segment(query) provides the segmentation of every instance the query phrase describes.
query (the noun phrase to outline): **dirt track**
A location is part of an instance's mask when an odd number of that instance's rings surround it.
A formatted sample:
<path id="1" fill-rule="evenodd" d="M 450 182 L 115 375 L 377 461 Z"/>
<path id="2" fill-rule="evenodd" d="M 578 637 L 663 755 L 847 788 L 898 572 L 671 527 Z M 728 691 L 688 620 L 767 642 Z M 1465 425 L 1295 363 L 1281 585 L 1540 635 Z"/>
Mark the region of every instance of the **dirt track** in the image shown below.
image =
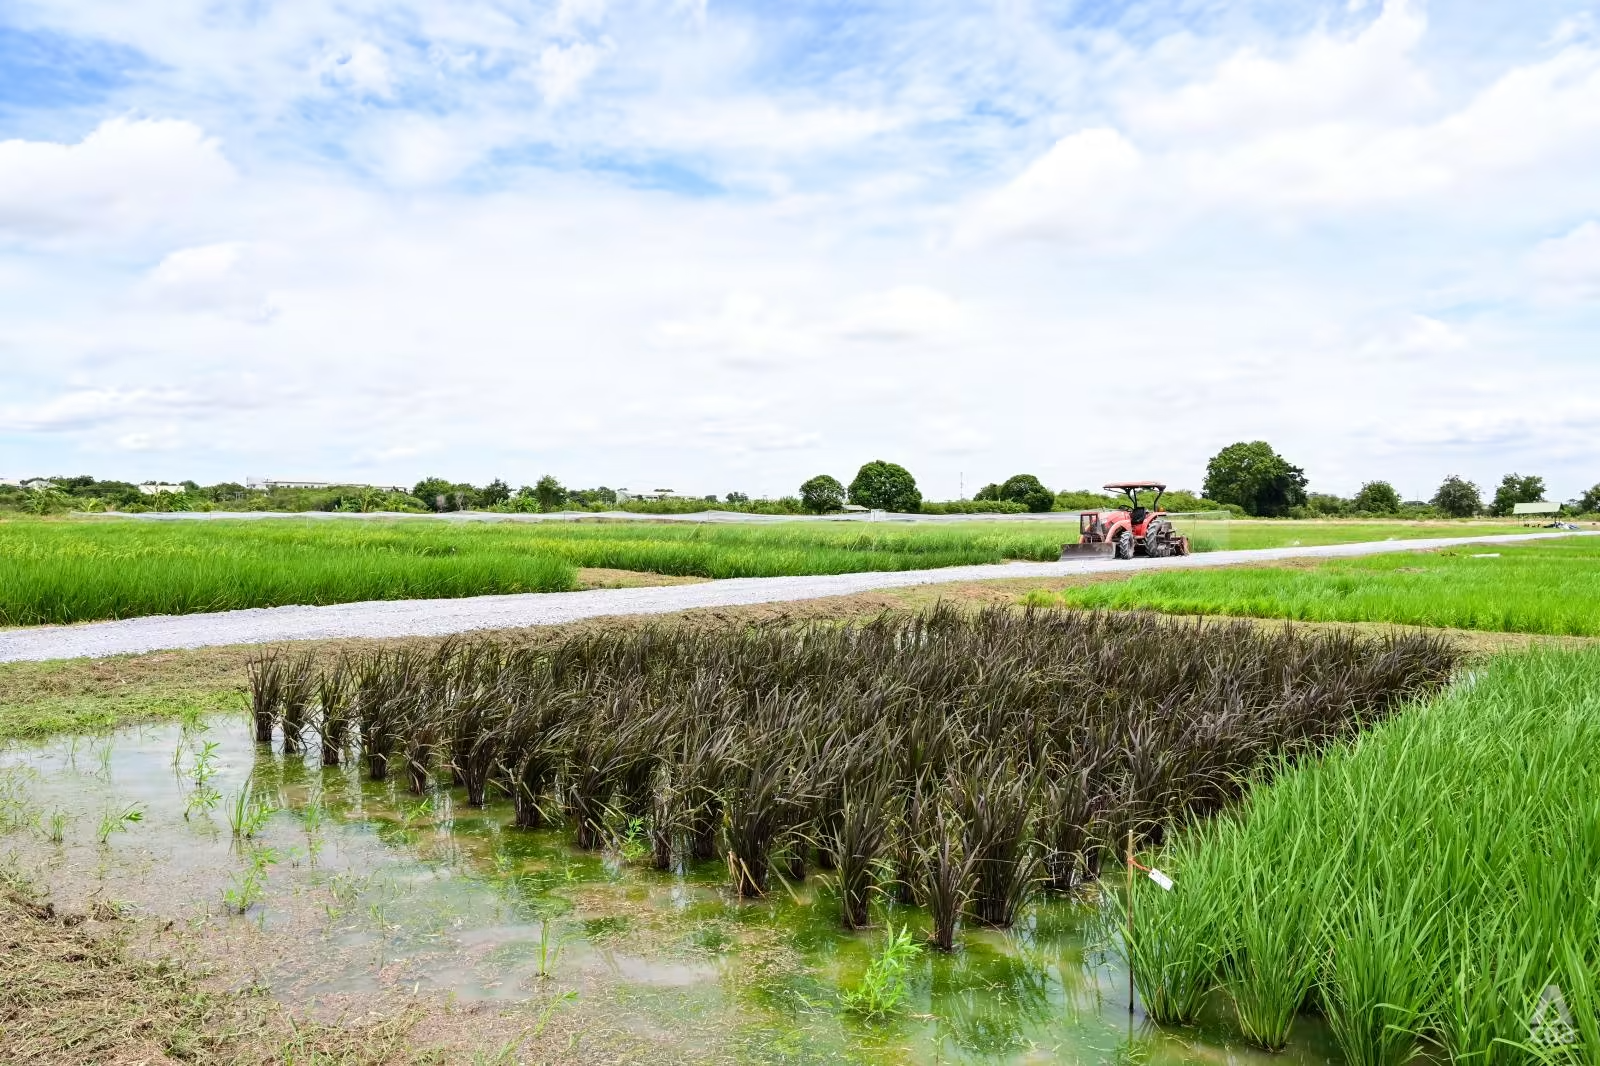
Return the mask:
<path id="1" fill-rule="evenodd" d="M 881 589 L 999 579 L 1044 578 L 1176 568 L 1214 567 L 1303 558 L 1339 558 L 1475 544 L 1505 544 L 1561 536 L 1600 535 L 1596 533 L 1534 533 L 1214 552 L 1179 558 L 1125 561 L 1094 559 L 1047 563 L 1021 563 L 821 576 L 728 579 L 695 584 L 430 600 L 380 601 L 316 607 L 289 606 L 181 616 L 168 616 L 0 631 L 0 662 L 96 657 L 160 650 L 329 638 L 435 636 L 479 630 L 551 625 L 610 615 L 663 614 L 691 609 L 805 600 Z"/>

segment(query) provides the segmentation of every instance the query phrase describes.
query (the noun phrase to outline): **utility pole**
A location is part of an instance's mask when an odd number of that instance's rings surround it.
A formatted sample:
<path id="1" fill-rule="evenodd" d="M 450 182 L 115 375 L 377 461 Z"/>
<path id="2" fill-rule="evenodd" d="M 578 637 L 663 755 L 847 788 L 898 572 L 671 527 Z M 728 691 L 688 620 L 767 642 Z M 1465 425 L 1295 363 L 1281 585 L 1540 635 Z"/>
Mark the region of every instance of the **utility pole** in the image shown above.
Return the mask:
<path id="1" fill-rule="evenodd" d="M 958 471 L 958 499 L 964 501 L 964 471 Z"/>

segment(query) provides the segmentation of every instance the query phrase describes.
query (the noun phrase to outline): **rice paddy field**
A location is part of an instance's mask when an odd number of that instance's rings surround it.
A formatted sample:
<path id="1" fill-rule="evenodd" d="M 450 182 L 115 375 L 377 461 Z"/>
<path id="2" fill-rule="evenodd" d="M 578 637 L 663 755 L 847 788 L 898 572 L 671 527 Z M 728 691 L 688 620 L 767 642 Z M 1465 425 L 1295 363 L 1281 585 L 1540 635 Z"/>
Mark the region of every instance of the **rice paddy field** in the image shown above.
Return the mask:
<path id="1" fill-rule="evenodd" d="M 1553 635 L 1600 637 L 1600 538 L 1576 537 L 1516 546 L 1472 547 L 1319 562 L 1313 565 L 1232 568 L 1135 575 L 1128 580 L 1033 595 L 1033 604 L 1121 610 L 1150 609 L 1171 614 L 1244 616 L 1315 621 L 1372 622 Z"/>
<path id="2" fill-rule="evenodd" d="M 248 934 L 253 982 L 294 1005 L 399 985 L 480 1004 L 577 995 L 567 1018 L 626 1046 L 650 1031 L 664 1060 L 775 1062 L 1076 1061 L 1114 1056 L 1125 1043 L 1127 973 L 1097 899 L 1107 871 L 1114 886 L 1126 846 L 1158 847 L 1175 827 L 1236 803 L 1240 781 L 1279 760 L 1308 758 L 1445 684 L 1458 656 L 1432 636 L 1266 633 L 1241 624 L 1168 625 L 1152 617 L 942 609 L 863 623 L 644 629 L 577 636 L 534 650 L 474 637 L 425 648 L 379 648 L 314 659 L 292 651 L 264 651 L 249 666 L 250 712 L 100 738 L 12 745 L 5 753 L 7 845 L 58 871 L 77 871 L 132 908 L 187 908 L 232 944 Z M 1144 1054 L 1171 1062 L 1240 1051 L 1220 1028 L 1179 1038 L 1149 1030 Z M 1315 1062 L 1327 1039 L 1311 1026 L 1305 1061 Z"/>
<path id="3" fill-rule="evenodd" d="M 483 636 L 144 655 L 137 666 L 18 664 L 23 717 L 81 690 L 151 701 L 162 669 L 195 674 L 178 720 L 66 735 L 22 722 L 0 749 L 0 968 L 0 1046 L 18 1062 L 291 1062 L 1074 1063 L 1171 1066 L 1575 1064 L 1600 1061 L 1600 641 L 1591 626 L 1600 545 L 1579 538 L 1287 566 L 1135 576 L 1028 597 L 1031 604 L 777 622 L 756 614 L 623 625 L 608 621 L 527 640 Z M 1535 633 L 1517 652 L 1473 654 L 1442 627 Z M 669 529 L 680 549 L 760 545 L 753 530 Z M 921 529 L 890 529 L 828 550 L 927 548 Z M 424 527 L 432 545 L 469 555 L 456 537 L 525 529 Z M 1299 623 L 1321 619 L 1411 623 L 1389 631 Z M 641 530 L 580 526 L 601 547 Z M 1225 613 L 1290 619 L 1273 627 L 1215 617 Z"/>
<path id="4" fill-rule="evenodd" d="M 1425 707 L 1391 718 L 1318 760 L 1281 768 L 1235 809 L 1190 830 L 1155 859 L 1176 884 L 1170 893 L 1141 880 L 1131 940 L 1134 978 L 1152 1014 L 1167 1024 L 1188 1024 L 1211 1008 L 1259 1047 L 1281 1048 L 1304 1011 L 1317 1011 L 1347 1062 L 1387 1066 L 1425 1056 L 1463 1063 L 1593 1062 L 1600 1047 L 1600 889 L 1600 652 L 1546 651 L 1498 658 Z"/>
<path id="5" fill-rule="evenodd" d="M 152 523 L 105 518 L 84 520 L 0 520 L 0 625 L 20 626 L 284 605 L 562 591 L 575 587 L 578 566 L 707 578 L 840 574 L 1057 558 L 1062 542 L 1077 539 L 1076 523 L 969 523 L 917 525 L 793 523 L 753 527 L 673 525 L 647 522 L 541 525 L 439 523 L 422 519 L 384 522 L 291 519 Z M 1456 523 L 1235 522 L 1196 519 L 1179 523 L 1201 550 L 1478 534 L 1522 528 Z"/>

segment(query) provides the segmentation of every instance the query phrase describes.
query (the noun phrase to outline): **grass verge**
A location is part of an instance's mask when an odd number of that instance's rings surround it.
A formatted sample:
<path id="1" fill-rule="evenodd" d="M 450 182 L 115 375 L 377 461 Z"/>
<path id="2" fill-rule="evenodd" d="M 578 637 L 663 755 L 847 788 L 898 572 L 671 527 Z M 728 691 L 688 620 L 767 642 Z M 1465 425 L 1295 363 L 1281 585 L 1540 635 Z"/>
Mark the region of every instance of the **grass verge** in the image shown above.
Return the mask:
<path id="1" fill-rule="evenodd" d="M 1151 609 L 1174 614 L 1224 615 L 1316 621 L 1377 622 L 1425 626 L 1569 636 L 1600 636 L 1600 538 L 1579 537 L 1514 546 L 1474 546 L 1323 562 L 1312 566 L 1250 567 L 1137 574 L 1125 581 L 1029 595 L 1028 604 L 1113 609 Z"/>
<path id="2" fill-rule="evenodd" d="M 1214 987 L 1231 1001 L 1241 1033 L 1267 1047 L 1281 1046 L 1296 1012 L 1315 1006 L 1325 1014 L 1350 1063 L 1396 1066 L 1427 1047 L 1457 1063 L 1593 1061 L 1600 1052 L 1600 941 L 1600 724 L 1600 652 L 1540 649 L 1496 658 L 1431 703 L 1372 728 L 1353 745 L 1280 772 L 1236 808 L 1180 836 L 1158 861 L 1177 883 L 1170 893 L 1140 881 L 1131 954 L 1140 995 L 1166 1021 L 1187 1021 Z"/>

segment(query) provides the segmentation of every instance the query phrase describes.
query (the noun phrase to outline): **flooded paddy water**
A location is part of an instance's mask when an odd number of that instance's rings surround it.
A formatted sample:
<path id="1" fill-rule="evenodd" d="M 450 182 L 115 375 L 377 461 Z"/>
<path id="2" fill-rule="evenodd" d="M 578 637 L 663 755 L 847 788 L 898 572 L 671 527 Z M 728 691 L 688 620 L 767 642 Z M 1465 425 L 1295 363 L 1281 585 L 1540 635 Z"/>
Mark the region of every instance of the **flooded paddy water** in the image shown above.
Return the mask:
<path id="1" fill-rule="evenodd" d="M 910 964 L 908 998 L 897 1014 L 869 1020 L 844 1009 L 840 995 L 855 987 L 886 938 L 884 927 L 853 934 L 839 927 L 837 904 L 822 876 L 775 886 L 768 899 L 741 903 L 729 890 L 726 868 L 712 861 L 669 873 L 650 869 L 646 845 L 624 840 L 605 852 L 580 852 L 563 832 L 514 830 L 509 800 L 476 810 L 450 789 L 414 796 L 399 781 L 370 782 L 353 767 L 320 768 L 315 755 L 285 755 L 253 742 L 244 719 L 222 714 L 207 721 L 10 746 L 0 753 L 0 851 L 13 852 L 50 890 L 80 900 L 92 896 L 142 914 L 188 924 L 234 977 L 309 1015 L 355 1010 L 389 996 L 484 1010 L 530 1004 L 524 1037 L 555 1021 L 569 1060 L 585 1059 L 585 1028 L 595 1024 L 652 1061 L 928 1063 L 1322 1063 L 1338 1059 L 1323 1031 L 1307 1020 L 1285 1054 L 1270 1055 L 1230 1041 L 1222 1024 L 1164 1031 L 1128 1011 L 1128 982 L 1093 901 L 1041 897 L 1008 932 L 964 929 L 951 956 L 923 950 Z M 925 918 L 917 909 L 881 903 L 877 920 L 921 932 Z"/>

